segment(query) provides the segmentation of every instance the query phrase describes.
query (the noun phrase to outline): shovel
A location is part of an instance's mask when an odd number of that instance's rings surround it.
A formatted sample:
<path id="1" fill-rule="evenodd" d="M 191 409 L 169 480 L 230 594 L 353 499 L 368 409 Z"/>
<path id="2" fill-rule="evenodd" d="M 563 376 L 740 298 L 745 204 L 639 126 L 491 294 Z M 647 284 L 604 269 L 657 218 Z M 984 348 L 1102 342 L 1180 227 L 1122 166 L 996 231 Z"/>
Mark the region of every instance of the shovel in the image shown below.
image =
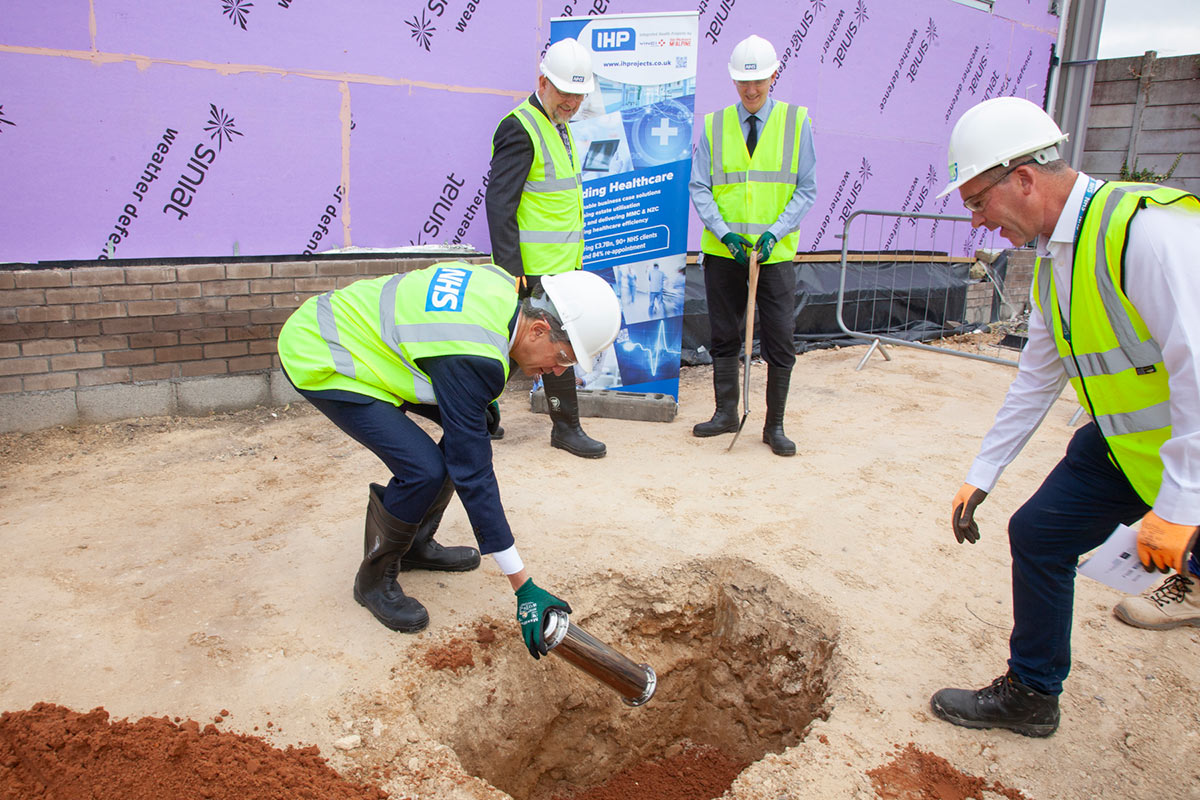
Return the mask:
<path id="1" fill-rule="evenodd" d="M 757 250 L 751 249 L 750 254 L 747 308 L 746 312 L 745 361 L 743 387 L 743 414 L 734 437 L 726 451 L 731 451 L 739 436 L 750 412 L 749 406 L 750 388 L 750 371 L 752 347 L 756 291 L 759 273 L 758 256 Z"/>

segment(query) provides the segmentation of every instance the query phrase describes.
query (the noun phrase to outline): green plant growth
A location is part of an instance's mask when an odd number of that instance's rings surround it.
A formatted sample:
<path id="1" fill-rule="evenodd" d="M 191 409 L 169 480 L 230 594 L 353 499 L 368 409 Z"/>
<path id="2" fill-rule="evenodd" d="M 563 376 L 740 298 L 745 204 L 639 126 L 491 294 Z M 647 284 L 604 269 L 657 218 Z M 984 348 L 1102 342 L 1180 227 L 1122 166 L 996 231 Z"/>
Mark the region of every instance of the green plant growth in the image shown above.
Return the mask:
<path id="1" fill-rule="evenodd" d="M 1157 173 L 1149 168 L 1138 169 L 1136 159 L 1132 171 L 1128 166 L 1127 162 L 1123 162 L 1120 171 L 1120 180 L 1125 181 L 1160 183 L 1170 179 L 1181 160 L 1183 154 L 1179 153 L 1167 172 L 1162 174 Z"/>

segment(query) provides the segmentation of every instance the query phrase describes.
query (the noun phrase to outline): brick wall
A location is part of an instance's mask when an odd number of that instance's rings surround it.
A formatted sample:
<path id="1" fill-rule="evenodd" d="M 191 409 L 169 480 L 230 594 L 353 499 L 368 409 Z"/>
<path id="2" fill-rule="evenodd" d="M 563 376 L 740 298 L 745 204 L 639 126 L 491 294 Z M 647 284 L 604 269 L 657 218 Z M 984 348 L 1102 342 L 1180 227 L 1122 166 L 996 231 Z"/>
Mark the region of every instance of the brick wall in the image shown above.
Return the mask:
<path id="1" fill-rule="evenodd" d="M 1007 250 L 1007 264 L 1002 288 L 1003 296 L 999 295 L 991 280 L 984 278 L 968 286 L 966 304 L 965 321 L 969 323 L 984 323 L 1008 319 L 1027 308 L 1032 280 L 1035 257 L 1034 250 L 1027 248 Z"/>
<path id="2" fill-rule="evenodd" d="M 62 268 L 0 269 L 0 431 L 31 430 L 52 425 L 105 421 L 148 414 L 200 413 L 260 403 L 285 402 L 296 396 L 279 376 L 275 341 L 285 319 L 309 296 L 348 284 L 361 278 L 407 271 L 434 263 L 435 258 L 409 258 L 304 261 L 294 260 L 164 265 L 111 265 Z"/>
<path id="3" fill-rule="evenodd" d="M 51 426 L 114 421 L 139 416 L 193 414 L 291 402 L 298 397 L 280 373 L 275 341 L 284 321 L 308 296 L 346 285 L 361 278 L 410 271 L 440 260 L 428 256 L 353 260 L 295 260 L 186 264 L 77 266 L 66 268 L 0 268 L 0 432 L 27 431 Z M 1012 302 L 1025 303 L 1034 265 L 1032 250 L 1010 250 L 1005 291 Z M 968 288 L 968 322 L 990 322 L 994 287 L 986 279 Z"/>

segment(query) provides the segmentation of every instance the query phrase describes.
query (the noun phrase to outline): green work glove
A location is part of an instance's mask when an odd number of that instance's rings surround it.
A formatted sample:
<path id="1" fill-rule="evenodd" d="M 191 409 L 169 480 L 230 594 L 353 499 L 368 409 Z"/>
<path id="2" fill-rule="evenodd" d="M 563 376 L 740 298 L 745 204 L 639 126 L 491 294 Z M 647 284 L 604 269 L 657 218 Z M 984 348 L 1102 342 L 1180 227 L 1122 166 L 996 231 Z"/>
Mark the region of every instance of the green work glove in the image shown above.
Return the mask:
<path id="1" fill-rule="evenodd" d="M 776 236 L 768 231 L 766 231 L 760 236 L 755 245 L 755 248 L 760 254 L 759 262 L 766 262 L 778 240 Z"/>
<path id="2" fill-rule="evenodd" d="M 503 438 L 504 430 L 500 425 L 500 409 L 497 401 L 493 400 L 486 408 L 486 416 L 487 428 L 490 438 L 495 439 L 499 439 Z"/>
<path id="3" fill-rule="evenodd" d="M 531 656 L 536 660 L 548 652 L 543 636 L 543 627 L 546 614 L 553 609 L 560 609 L 572 613 L 569 604 L 535 585 L 531 579 L 527 579 L 515 592 L 517 599 L 517 618 L 525 644 Z"/>
<path id="4" fill-rule="evenodd" d="M 724 236 L 721 240 L 729 250 L 736 263 L 742 266 L 749 266 L 749 256 L 746 249 L 746 243 L 741 235 L 731 232 Z"/>

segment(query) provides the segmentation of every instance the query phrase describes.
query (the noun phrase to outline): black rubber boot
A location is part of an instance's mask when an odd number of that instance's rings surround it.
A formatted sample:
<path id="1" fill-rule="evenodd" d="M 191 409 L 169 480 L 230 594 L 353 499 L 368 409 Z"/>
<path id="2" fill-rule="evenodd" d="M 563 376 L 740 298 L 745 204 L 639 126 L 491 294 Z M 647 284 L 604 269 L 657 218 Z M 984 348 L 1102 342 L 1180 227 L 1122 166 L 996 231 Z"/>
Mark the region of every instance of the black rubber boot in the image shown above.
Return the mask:
<path id="1" fill-rule="evenodd" d="M 1029 737 L 1045 737 L 1055 733 L 1060 719 L 1058 696 L 1040 692 L 1025 685 L 1010 671 L 982 689 L 976 691 L 948 688 L 938 691 L 931 699 L 931 709 L 936 716 L 954 724 L 971 728 L 1006 728 Z"/>
<path id="2" fill-rule="evenodd" d="M 408 633 L 420 631 L 428 625 L 429 619 L 427 611 L 419 601 L 405 595 L 396 580 L 402 557 L 411 546 L 418 530 L 418 524 L 405 523 L 388 513 L 383 507 L 381 487 L 371 484 L 365 527 L 364 557 L 355 579 L 354 596 L 357 602 L 365 607 L 384 625 L 392 630 Z"/>
<path id="3" fill-rule="evenodd" d="M 715 412 L 710 421 L 696 424 L 693 428 L 693 436 L 704 438 L 737 431 L 739 422 L 738 416 L 739 368 L 740 359 L 735 356 L 713 358 L 713 379 L 715 402 Z"/>
<path id="4" fill-rule="evenodd" d="M 773 453 L 780 456 L 795 456 L 796 446 L 784 433 L 783 425 L 790 381 L 791 370 L 779 368 L 768 365 L 766 396 L 766 417 L 763 432 L 763 441 L 770 445 Z"/>
<path id="5" fill-rule="evenodd" d="M 574 368 L 568 368 L 562 375 L 544 374 L 542 378 L 550 416 L 552 420 L 551 445 L 584 458 L 599 458 L 606 455 L 606 445 L 590 437 L 581 428 Z"/>
<path id="6" fill-rule="evenodd" d="M 433 540 L 445 510 L 454 494 L 454 483 L 447 477 L 434 502 L 420 523 L 412 545 L 400 560 L 400 571 L 419 569 L 456 572 L 473 570 L 480 565 L 480 553 L 475 547 L 457 546 L 445 547 Z M 383 487 L 372 483 L 371 490 L 382 498 Z"/>

